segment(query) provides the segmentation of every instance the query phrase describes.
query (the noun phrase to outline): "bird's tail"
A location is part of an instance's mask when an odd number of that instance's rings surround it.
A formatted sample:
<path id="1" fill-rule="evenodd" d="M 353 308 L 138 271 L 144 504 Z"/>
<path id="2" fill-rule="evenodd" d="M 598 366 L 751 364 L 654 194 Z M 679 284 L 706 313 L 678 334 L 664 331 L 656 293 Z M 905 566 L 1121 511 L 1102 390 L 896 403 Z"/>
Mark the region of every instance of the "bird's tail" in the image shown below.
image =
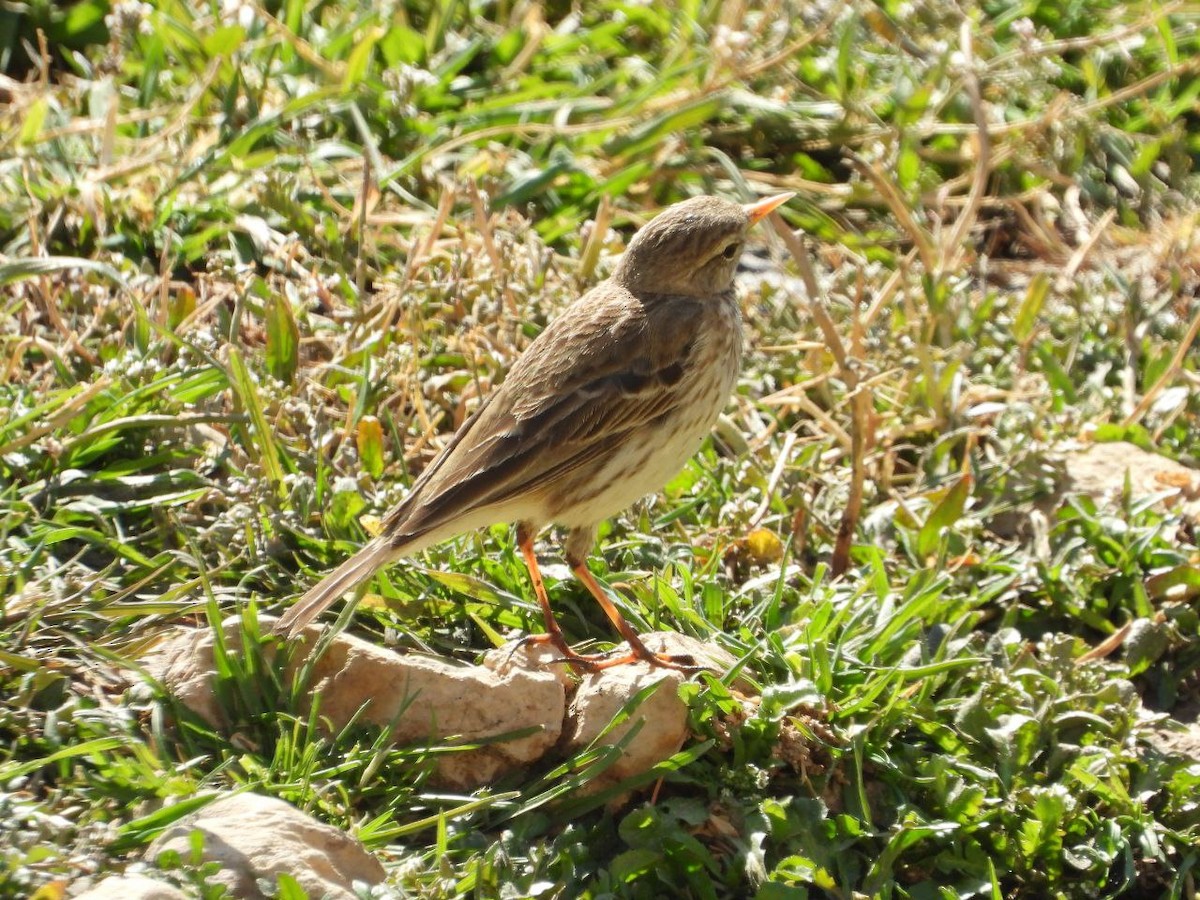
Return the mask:
<path id="1" fill-rule="evenodd" d="M 347 592 L 368 578 L 381 567 L 404 554 L 384 538 L 375 538 L 304 594 L 296 603 L 277 623 L 274 630 L 277 634 L 293 637 L 305 628 L 310 622 Z"/>

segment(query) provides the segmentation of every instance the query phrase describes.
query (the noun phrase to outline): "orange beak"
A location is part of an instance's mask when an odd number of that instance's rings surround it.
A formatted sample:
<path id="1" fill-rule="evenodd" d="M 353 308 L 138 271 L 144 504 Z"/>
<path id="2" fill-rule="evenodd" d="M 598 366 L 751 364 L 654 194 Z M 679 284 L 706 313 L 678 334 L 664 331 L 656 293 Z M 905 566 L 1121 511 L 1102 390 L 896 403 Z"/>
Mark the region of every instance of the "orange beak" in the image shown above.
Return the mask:
<path id="1" fill-rule="evenodd" d="M 777 208 L 797 195 L 793 192 L 785 192 L 750 204 L 746 204 L 742 207 L 749 219 L 751 225 L 756 224 Z"/>

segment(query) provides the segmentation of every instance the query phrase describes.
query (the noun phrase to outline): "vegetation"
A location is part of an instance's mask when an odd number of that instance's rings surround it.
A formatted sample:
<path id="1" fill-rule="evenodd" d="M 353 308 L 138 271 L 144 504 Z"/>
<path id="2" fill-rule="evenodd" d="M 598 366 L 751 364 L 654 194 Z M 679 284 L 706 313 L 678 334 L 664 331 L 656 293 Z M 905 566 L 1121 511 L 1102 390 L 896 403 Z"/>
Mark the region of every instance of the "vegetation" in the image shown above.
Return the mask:
<path id="1" fill-rule="evenodd" d="M 1175 720 L 1195 726 L 1200 658 L 1200 558 L 1193 517 L 1127 493 L 1116 505 L 1059 496 L 1066 442 L 1126 440 L 1186 463 L 1196 463 L 1200 251 L 1196 240 L 1200 18 L 1187 3 L 897 2 L 470 3 L 30 0 L 0 9 L 0 334 L 0 897 L 58 897 L 74 876 L 136 867 L 139 848 L 210 793 L 242 785 L 281 797 L 355 833 L 385 860 L 396 897 L 1194 897 L 1200 848 L 1200 759 L 1163 743 Z M 139 675 L 141 658 L 173 625 L 240 615 L 255 647 L 259 622 L 356 546 L 547 319 L 609 270 L 631 229 L 662 205 L 702 191 L 743 199 L 785 189 L 801 192 L 783 214 L 804 239 L 763 231 L 743 280 L 749 356 L 727 421 L 663 494 L 611 522 L 594 563 L 639 626 L 672 628 L 726 646 L 763 690 L 750 715 L 726 683 L 708 677 L 686 687 L 696 739 L 662 769 L 661 788 L 612 814 L 576 798 L 573 760 L 463 798 L 430 788 L 422 751 L 390 748 L 367 732 L 321 737 L 257 651 L 220 658 L 229 733 L 203 728 Z M 470 660 L 509 630 L 538 631 L 540 621 L 510 530 L 500 526 L 432 550 L 378 578 L 351 626 L 382 641 Z M 549 565 L 549 586 L 572 641 L 612 639 L 594 604 Z M 177 859 L 165 874 L 196 896 L 214 896 L 205 868 Z"/>

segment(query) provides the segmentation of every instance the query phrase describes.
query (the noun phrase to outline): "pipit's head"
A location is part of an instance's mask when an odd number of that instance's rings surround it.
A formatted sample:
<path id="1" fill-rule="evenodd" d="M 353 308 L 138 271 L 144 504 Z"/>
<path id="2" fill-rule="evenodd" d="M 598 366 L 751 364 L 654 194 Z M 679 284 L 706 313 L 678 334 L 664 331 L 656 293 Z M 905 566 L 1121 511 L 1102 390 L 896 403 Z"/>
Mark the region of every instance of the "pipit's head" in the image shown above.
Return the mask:
<path id="1" fill-rule="evenodd" d="M 632 239 L 614 273 L 613 279 L 634 293 L 709 296 L 730 290 L 749 228 L 795 195 L 786 192 L 751 204 L 741 205 L 713 196 L 696 197 L 667 208 L 645 225 Z"/>

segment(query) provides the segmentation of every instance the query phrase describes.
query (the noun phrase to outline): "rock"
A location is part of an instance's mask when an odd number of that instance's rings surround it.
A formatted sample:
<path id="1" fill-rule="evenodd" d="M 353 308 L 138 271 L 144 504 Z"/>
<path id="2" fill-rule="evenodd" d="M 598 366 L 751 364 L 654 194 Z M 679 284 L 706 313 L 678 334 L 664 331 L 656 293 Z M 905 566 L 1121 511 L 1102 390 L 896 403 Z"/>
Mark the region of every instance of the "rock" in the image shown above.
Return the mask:
<path id="1" fill-rule="evenodd" d="M 363 711 L 358 721 L 390 728 L 396 744 L 444 743 L 449 739 L 465 742 L 490 741 L 484 746 L 460 753 L 438 755 L 435 780 L 461 790 L 491 782 L 506 773 L 535 762 L 558 743 L 566 709 L 566 686 L 555 671 L 512 665 L 499 672 L 483 666 L 464 665 L 426 656 L 399 654 L 352 636 L 339 634 L 313 666 L 308 696 L 319 696 L 319 714 L 328 731 L 336 733 Z M 213 635 L 209 629 L 187 629 L 158 648 L 146 661 L 147 672 L 160 680 L 186 706 L 216 728 L 227 729 L 227 721 L 214 689 Z M 225 639 L 233 650 L 240 648 L 240 621 L 235 615 L 223 623 Z M 290 679 L 305 661 L 304 648 L 297 648 L 283 676 Z M 534 729 L 532 733 L 514 739 L 492 742 L 498 736 Z M 320 631 L 314 627 L 304 638 L 311 643 Z M 260 624 L 266 626 L 270 617 L 260 617 Z"/>
<path id="2" fill-rule="evenodd" d="M 1047 554 L 1046 534 L 1057 510 L 1061 508 L 1067 495 L 1081 495 L 1093 498 L 1100 507 L 1111 507 L 1120 501 L 1128 472 L 1134 500 L 1163 495 L 1156 505 L 1161 509 L 1173 509 L 1192 521 L 1200 521 L 1200 472 L 1127 442 L 1070 443 L 1052 448 L 1040 461 L 1043 480 L 1053 485 L 1052 489 L 1032 502 L 997 514 L 988 523 L 991 530 L 1002 538 L 1019 538 L 1044 547 Z"/>
<path id="3" fill-rule="evenodd" d="M 392 737 L 397 744 L 413 744 L 454 738 L 470 743 L 532 728 L 534 733 L 459 753 L 443 755 L 437 759 L 437 781 L 462 790 L 491 782 L 503 775 L 536 761 L 557 744 L 562 729 L 566 705 L 566 688 L 554 673 L 510 666 L 501 674 L 483 666 L 462 665 L 431 657 L 398 654 L 345 634 L 336 636 L 327 652 L 314 665 L 311 692 L 320 694 L 320 713 L 337 729 L 350 720 L 366 702 L 363 720 L 383 726 L 393 725 Z"/>
<path id="4" fill-rule="evenodd" d="M 159 684 L 182 705 L 216 730 L 227 731 L 227 720 L 216 693 L 213 681 L 215 677 L 213 651 L 214 642 L 211 632 L 205 628 L 179 627 L 165 633 L 160 642 L 150 647 L 141 661 L 146 676 Z M 145 687 L 135 684 L 132 691 L 142 700 L 147 698 Z M 225 624 L 226 639 L 230 638 L 231 627 L 228 619 Z M 240 649 L 240 635 L 234 635 L 233 641 Z"/>
<path id="5" fill-rule="evenodd" d="M 1177 509 L 1192 520 L 1200 517 L 1200 473 L 1163 456 L 1148 452 L 1128 442 L 1105 442 L 1066 448 L 1060 452 L 1065 474 L 1064 492 L 1091 496 L 1099 502 L 1112 502 L 1120 498 L 1128 475 L 1133 497 L 1139 499 L 1166 493 L 1160 505 Z"/>
<path id="6" fill-rule="evenodd" d="M 697 666 L 709 669 L 718 674 L 726 672 L 736 663 L 736 659 L 728 652 L 715 643 L 702 641 L 687 635 L 664 631 L 647 633 L 640 636 L 649 650 L 685 661 L 690 658 Z"/>
<path id="7" fill-rule="evenodd" d="M 568 752 L 577 752 L 597 742 L 601 746 L 617 746 L 634 728 L 638 729 L 622 749 L 619 757 L 587 785 L 586 793 L 597 792 L 650 769 L 678 751 L 688 735 L 687 706 L 679 696 L 678 687 L 689 677 L 686 673 L 638 662 L 617 666 L 587 675 L 580 684 L 571 703 L 565 745 Z M 641 636 L 648 649 L 675 657 L 689 657 L 698 663 L 722 671 L 732 666 L 735 659 L 717 647 L 677 633 L 658 632 Z M 638 693 L 652 685 L 657 686 L 631 713 L 629 719 L 604 733 L 618 713 Z"/>
<path id="8" fill-rule="evenodd" d="M 291 875 L 310 896 L 351 900 L 356 896 L 351 885 L 357 882 L 372 886 L 386 880 L 383 866 L 355 840 L 338 829 L 315 820 L 281 800 L 251 793 L 242 793 L 218 800 L 166 829 L 147 849 L 147 857 L 152 860 L 171 850 L 186 858 L 191 854 L 191 835 L 195 830 L 203 833 L 203 859 L 219 863 L 221 869 L 208 879 L 225 886 L 238 900 L 258 900 L 265 896 L 257 884 L 258 879 L 274 880 L 283 872 Z"/>
<path id="9" fill-rule="evenodd" d="M 213 651 L 214 643 L 212 632 L 204 628 L 177 628 L 159 644 L 151 649 L 143 661 L 146 673 L 165 687 L 182 705 L 219 731 L 227 731 L 227 721 L 214 687 L 215 672 Z M 228 619 L 224 624 L 225 638 L 231 640 L 240 648 L 240 632 Z"/>
<path id="10" fill-rule="evenodd" d="M 638 729 L 612 764 L 586 785 L 585 793 L 595 793 L 647 770 L 677 752 L 687 734 L 687 708 L 678 695 L 678 689 L 685 679 L 684 673 L 653 667 L 644 663 L 632 663 L 588 675 L 580 685 L 571 705 L 571 725 L 567 734 L 566 749 L 570 752 L 577 752 L 597 742 L 599 746 L 616 746 L 634 729 Z M 614 718 L 636 693 L 652 685 L 657 686 L 631 714 L 628 720 L 614 727 L 601 737 Z"/>
<path id="11" fill-rule="evenodd" d="M 1170 720 L 1151 731 L 1148 736 L 1149 744 L 1165 756 L 1189 759 L 1194 763 L 1200 766 L 1200 700 L 1184 705 L 1174 711 Z"/>
<path id="12" fill-rule="evenodd" d="M 553 672 L 569 693 L 574 690 L 578 682 L 569 664 L 561 661 L 559 652 L 549 644 L 525 642 L 517 640 L 485 653 L 481 665 L 505 674 L 510 666 L 531 671 Z M 733 657 L 719 647 L 688 636 L 671 632 L 652 632 L 640 635 L 649 650 L 680 658 L 682 662 L 693 661 L 697 666 L 708 668 L 720 673 L 731 667 L 735 661 Z M 627 644 L 621 643 L 610 654 L 615 658 L 628 652 Z"/>
<path id="13" fill-rule="evenodd" d="M 480 664 L 502 676 L 514 668 L 528 671 L 547 672 L 553 674 L 567 693 L 573 691 L 577 683 L 570 667 L 566 662 L 559 662 L 560 656 L 559 652 L 549 644 L 515 640 L 485 653 Z"/>
<path id="14" fill-rule="evenodd" d="M 1195 723 L 1186 726 L 1178 725 L 1173 728 L 1159 728 L 1150 732 L 1148 739 L 1151 745 L 1163 755 L 1190 759 L 1193 764 L 1200 765 L 1200 727 Z"/>
<path id="15" fill-rule="evenodd" d="M 677 695 L 686 673 L 633 662 L 588 674 L 578 686 L 569 667 L 556 661 L 557 651 L 542 643 L 511 644 L 486 654 L 483 665 L 473 666 L 415 654 L 402 655 L 343 633 L 334 637 L 323 655 L 312 663 L 308 697 L 319 698 L 320 722 L 332 734 L 353 720 L 390 728 L 393 742 L 402 745 L 482 743 L 471 750 L 436 755 L 434 780 L 453 789 L 468 790 L 534 764 L 557 748 L 565 731 L 567 751 L 576 751 L 594 741 L 628 700 L 648 685 L 663 682 L 633 717 L 600 740 L 614 745 L 636 724 L 642 730 L 591 789 L 596 790 L 642 772 L 675 753 L 686 737 L 687 708 Z M 216 728 L 229 729 L 214 688 L 213 635 L 209 629 L 187 629 L 163 644 L 145 662 L 147 672 L 161 681 L 186 706 Z M 670 632 L 643 635 L 648 649 L 723 672 L 736 661 L 717 646 Z M 223 624 L 225 641 L 234 652 L 240 650 L 241 620 L 233 616 Z M 297 647 L 283 675 L 290 679 L 305 662 L 304 647 Z M 313 642 L 321 631 L 313 626 L 302 640 Z M 754 689 L 740 681 L 736 685 L 748 692 Z M 575 691 L 569 714 L 566 698 Z M 504 735 L 523 732 L 521 736 L 500 740 Z M 259 617 L 264 628 L 272 620 Z M 626 652 L 623 644 L 613 654 Z"/>
<path id="16" fill-rule="evenodd" d="M 187 895 L 172 885 L 141 875 L 113 875 L 107 877 L 91 888 L 75 896 L 74 900 L 187 900 Z"/>

